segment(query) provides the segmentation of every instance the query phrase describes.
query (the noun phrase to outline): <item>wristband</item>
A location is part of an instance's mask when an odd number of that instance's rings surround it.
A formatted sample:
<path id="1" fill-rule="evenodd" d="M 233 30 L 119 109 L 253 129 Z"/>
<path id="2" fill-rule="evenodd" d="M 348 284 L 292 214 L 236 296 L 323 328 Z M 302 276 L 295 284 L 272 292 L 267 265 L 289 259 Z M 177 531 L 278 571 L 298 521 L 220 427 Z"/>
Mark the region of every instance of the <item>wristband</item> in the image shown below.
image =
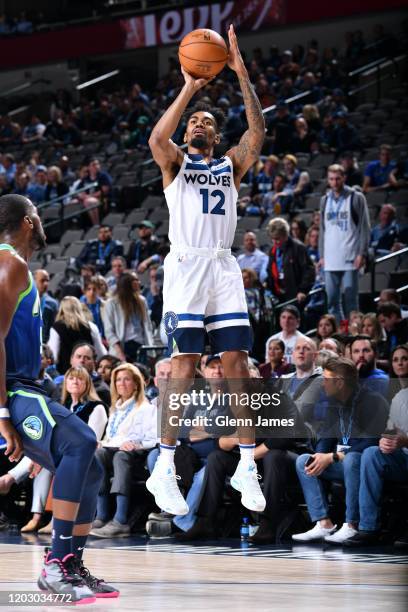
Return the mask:
<path id="1" fill-rule="evenodd" d="M 9 410 L 5 407 L 1 407 L 0 410 L 0 418 L 10 418 L 10 414 Z"/>

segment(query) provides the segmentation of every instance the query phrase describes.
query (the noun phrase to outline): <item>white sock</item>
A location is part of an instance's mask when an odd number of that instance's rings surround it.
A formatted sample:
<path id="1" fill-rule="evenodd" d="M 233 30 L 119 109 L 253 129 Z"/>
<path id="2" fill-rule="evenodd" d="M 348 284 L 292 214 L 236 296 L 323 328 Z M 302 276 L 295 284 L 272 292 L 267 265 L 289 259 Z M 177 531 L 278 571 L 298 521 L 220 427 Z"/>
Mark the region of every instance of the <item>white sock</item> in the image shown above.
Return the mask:
<path id="1" fill-rule="evenodd" d="M 249 464 L 254 462 L 254 455 L 255 443 L 253 444 L 239 444 L 240 452 L 240 456 L 241 462 L 245 464 Z"/>
<path id="2" fill-rule="evenodd" d="M 176 447 L 175 445 L 173 446 L 164 444 L 160 444 L 160 452 L 159 459 L 162 464 L 168 466 L 174 466 L 174 456 Z"/>

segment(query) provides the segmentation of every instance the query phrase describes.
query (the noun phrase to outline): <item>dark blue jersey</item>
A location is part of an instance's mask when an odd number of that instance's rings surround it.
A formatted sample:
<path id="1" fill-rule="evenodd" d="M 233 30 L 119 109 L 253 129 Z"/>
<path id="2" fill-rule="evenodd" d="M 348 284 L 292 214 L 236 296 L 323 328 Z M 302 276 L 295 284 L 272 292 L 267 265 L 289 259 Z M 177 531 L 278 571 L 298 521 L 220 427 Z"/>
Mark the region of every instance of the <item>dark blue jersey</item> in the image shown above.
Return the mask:
<path id="1" fill-rule="evenodd" d="M 6 360 L 6 380 L 15 379 L 36 380 L 39 375 L 41 363 L 41 330 L 42 324 L 39 295 L 31 273 L 28 271 L 28 284 L 27 289 L 20 293 L 9 331 L 5 340 Z M 14 248 L 6 244 L 0 244 L 0 250 L 7 250 L 15 254 Z"/>

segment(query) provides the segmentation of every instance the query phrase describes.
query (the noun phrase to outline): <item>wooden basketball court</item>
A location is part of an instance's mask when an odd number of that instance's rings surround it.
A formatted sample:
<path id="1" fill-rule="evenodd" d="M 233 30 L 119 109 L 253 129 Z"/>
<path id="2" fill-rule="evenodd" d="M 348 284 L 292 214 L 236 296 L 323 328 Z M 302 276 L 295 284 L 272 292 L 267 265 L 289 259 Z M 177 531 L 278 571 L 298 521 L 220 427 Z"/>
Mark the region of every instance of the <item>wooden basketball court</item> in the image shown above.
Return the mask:
<path id="1" fill-rule="evenodd" d="M 221 610 L 238 612 L 275 610 L 280 611 L 325 612 L 333 607 L 337 610 L 368 611 L 406 612 L 408 599 L 408 555 L 399 553 L 391 546 L 378 550 L 351 551 L 319 545 L 286 547 L 241 545 L 239 541 L 234 540 L 198 545 L 178 544 L 170 538 L 150 540 L 138 538 L 103 541 L 92 539 L 85 555 L 85 561 L 94 574 L 103 577 L 121 589 L 121 598 L 101 600 L 86 607 L 90 610 L 176 611 L 199 610 L 209 612 Z M 46 537 L 30 536 L 2 536 L 0 543 L 0 603 L 8 609 L 14 607 L 6 603 L 8 592 L 36 591 L 36 583 L 43 552 L 43 546 L 49 543 Z M 42 610 L 66 609 L 66 606 L 37 606 Z M 19 610 L 33 610 L 33 606 L 23 606 Z"/>

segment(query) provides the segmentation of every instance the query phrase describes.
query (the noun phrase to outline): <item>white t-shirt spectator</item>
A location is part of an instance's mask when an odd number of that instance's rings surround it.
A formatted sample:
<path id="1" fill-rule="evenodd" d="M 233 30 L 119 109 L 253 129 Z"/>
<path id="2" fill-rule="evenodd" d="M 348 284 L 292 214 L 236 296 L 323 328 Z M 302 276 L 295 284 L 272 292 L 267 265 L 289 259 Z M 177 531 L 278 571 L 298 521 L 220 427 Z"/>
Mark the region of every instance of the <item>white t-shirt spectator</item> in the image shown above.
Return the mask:
<path id="1" fill-rule="evenodd" d="M 265 360 L 268 361 L 268 357 L 267 353 L 269 342 L 272 340 L 281 340 L 285 343 L 285 348 L 284 357 L 287 363 L 292 363 L 292 356 L 294 349 L 296 343 L 299 338 L 305 338 L 306 336 L 297 330 L 292 336 L 285 338 L 283 336 L 283 331 L 280 332 L 273 335 L 267 340 L 266 345 L 266 356 Z"/>

